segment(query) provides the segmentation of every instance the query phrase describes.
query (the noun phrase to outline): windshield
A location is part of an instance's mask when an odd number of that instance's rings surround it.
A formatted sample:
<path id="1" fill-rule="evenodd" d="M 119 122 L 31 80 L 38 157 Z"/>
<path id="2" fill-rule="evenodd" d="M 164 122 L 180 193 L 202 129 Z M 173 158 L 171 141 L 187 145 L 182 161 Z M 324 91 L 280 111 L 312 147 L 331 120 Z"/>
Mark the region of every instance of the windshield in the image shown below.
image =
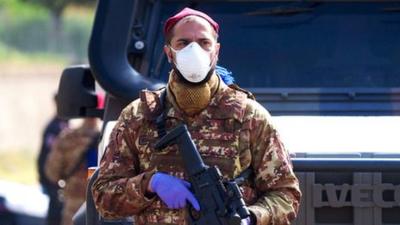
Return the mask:
<path id="1" fill-rule="evenodd" d="M 232 71 L 237 83 L 242 87 L 365 87 L 400 87 L 400 69 L 399 65 L 400 55 L 400 18 L 399 3 L 351 3 L 347 2 L 319 3 L 271 3 L 261 2 L 245 3 L 241 2 L 217 3 L 196 3 L 198 9 L 206 11 L 221 24 L 220 39 L 221 47 L 219 64 L 226 67 Z M 160 78 L 166 81 L 168 71 L 170 67 L 165 58 L 161 58 L 163 42 L 161 24 L 159 30 L 157 44 L 154 48 L 153 60 L 150 73 L 152 77 Z M 162 21 L 186 4 L 170 2 L 162 6 L 161 13 Z"/>

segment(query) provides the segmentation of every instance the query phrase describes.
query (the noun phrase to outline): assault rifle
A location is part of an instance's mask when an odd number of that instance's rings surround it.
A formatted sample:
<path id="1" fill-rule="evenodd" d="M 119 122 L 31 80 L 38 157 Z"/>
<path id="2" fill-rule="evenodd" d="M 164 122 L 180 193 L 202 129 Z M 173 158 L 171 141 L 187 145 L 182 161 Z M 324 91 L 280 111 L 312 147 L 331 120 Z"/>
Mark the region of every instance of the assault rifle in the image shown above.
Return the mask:
<path id="1" fill-rule="evenodd" d="M 172 144 L 177 144 L 184 163 L 184 167 L 191 185 L 191 188 L 200 205 L 200 212 L 198 212 L 188 203 L 189 224 L 194 225 L 241 225 L 241 219 L 247 218 L 250 214 L 243 199 L 236 180 L 226 181 L 217 166 L 210 167 L 205 165 L 187 129 L 186 125 L 181 124 L 165 135 L 161 139 L 155 146 L 156 149 L 160 150 Z"/>

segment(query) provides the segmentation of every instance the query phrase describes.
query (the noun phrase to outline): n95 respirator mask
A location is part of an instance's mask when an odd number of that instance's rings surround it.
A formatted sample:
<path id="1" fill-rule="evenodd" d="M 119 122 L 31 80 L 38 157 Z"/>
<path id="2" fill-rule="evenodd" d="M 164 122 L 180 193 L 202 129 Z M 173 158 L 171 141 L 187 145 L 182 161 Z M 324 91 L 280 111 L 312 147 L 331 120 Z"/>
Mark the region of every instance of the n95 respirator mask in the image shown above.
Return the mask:
<path id="1" fill-rule="evenodd" d="M 207 78 L 212 66 L 210 58 L 210 51 L 205 50 L 196 42 L 192 42 L 181 50 L 176 50 L 171 47 L 171 49 L 176 55 L 176 68 L 180 73 L 185 80 L 189 82 L 194 84 L 203 82 Z"/>

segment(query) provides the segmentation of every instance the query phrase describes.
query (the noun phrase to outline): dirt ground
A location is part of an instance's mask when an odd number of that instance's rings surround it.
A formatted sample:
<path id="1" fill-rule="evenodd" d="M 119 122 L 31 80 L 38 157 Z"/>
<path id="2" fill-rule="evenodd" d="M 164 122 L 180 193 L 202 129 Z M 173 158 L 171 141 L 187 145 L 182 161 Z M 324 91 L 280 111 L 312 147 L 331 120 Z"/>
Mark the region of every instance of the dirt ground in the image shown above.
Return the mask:
<path id="1" fill-rule="evenodd" d="M 0 153 L 7 151 L 25 151 L 37 153 L 40 143 L 41 133 L 47 122 L 55 112 L 55 106 L 53 105 L 52 98 L 58 87 L 59 78 L 65 65 L 53 63 L 51 64 L 42 63 L 0 62 Z"/>

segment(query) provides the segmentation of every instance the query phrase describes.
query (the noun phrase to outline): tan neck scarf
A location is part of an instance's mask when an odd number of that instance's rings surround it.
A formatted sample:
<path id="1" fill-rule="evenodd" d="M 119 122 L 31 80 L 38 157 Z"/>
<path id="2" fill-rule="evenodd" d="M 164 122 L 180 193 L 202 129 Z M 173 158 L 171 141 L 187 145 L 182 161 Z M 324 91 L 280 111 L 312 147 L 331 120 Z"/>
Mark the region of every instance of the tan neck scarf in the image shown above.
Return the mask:
<path id="1" fill-rule="evenodd" d="M 169 77 L 168 88 L 174 97 L 174 102 L 179 108 L 181 110 L 190 116 L 197 114 L 207 107 L 210 102 L 212 97 L 218 89 L 219 83 L 219 79 L 217 75 L 213 74 L 210 78 L 210 80 L 202 84 L 198 85 L 192 85 L 186 84 L 180 81 L 176 74 L 171 72 Z"/>

